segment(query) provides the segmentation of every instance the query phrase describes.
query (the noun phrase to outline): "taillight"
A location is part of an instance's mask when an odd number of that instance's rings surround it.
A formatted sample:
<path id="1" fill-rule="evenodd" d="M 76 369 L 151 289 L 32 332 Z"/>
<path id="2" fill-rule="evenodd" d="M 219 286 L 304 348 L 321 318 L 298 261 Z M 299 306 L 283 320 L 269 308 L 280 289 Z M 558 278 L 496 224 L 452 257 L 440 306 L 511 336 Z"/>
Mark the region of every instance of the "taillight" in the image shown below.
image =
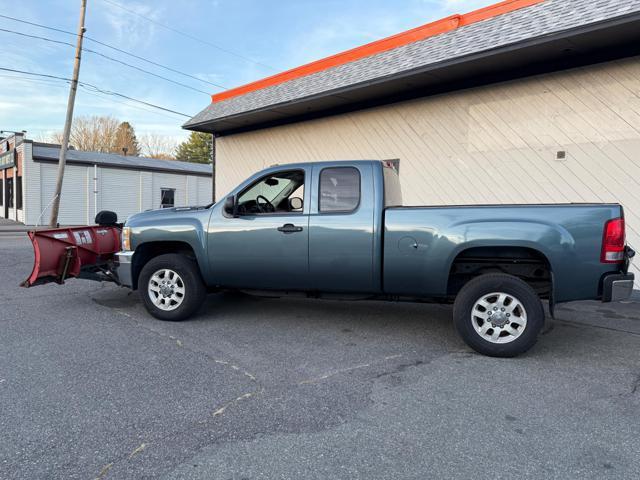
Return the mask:
<path id="1" fill-rule="evenodd" d="M 624 260 L 625 242 L 625 222 L 623 218 L 618 218 L 607 221 L 605 225 L 602 245 L 601 260 L 602 263 L 619 263 Z"/>

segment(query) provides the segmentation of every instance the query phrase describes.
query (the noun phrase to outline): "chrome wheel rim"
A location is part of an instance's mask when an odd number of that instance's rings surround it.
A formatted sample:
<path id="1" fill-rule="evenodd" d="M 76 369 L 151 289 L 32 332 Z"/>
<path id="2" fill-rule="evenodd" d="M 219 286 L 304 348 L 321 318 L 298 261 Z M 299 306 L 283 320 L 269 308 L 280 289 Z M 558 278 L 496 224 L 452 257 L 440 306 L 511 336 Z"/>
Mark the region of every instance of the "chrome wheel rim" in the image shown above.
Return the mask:
<path id="1" fill-rule="evenodd" d="M 153 274 L 150 279 L 148 285 L 148 295 L 154 305 L 161 310 L 166 311 L 176 310 L 183 302 L 185 294 L 185 286 L 183 280 L 175 271 L 168 269 L 160 269 Z"/>
<path id="2" fill-rule="evenodd" d="M 527 322 L 527 313 L 521 301 L 513 295 L 502 292 L 493 292 L 482 296 L 475 303 L 471 315 L 471 323 L 478 335 L 486 341 L 497 344 L 504 344 L 512 342 L 521 336 L 526 328 Z"/>

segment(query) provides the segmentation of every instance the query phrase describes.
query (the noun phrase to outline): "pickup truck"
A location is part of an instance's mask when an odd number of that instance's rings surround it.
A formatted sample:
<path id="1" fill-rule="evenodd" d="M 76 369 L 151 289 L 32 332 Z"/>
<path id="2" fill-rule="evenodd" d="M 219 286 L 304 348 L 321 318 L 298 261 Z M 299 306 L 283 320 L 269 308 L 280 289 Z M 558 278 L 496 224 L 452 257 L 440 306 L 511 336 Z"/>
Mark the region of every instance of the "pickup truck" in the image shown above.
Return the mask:
<path id="1" fill-rule="evenodd" d="M 626 246 L 623 208 L 616 204 L 507 205 L 427 207 L 403 206 L 398 174 L 391 163 L 378 161 L 336 161 L 273 166 L 253 175 L 217 203 L 204 207 L 174 208 L 144 212 L 129 217 L 122 231 L 122 251 L 116 254 L 116 273 L 120 284 L 139 290 L 146 309 L 160 320 L 185 321 L 200 308 L 208 292 L 231 289 L 274 295 L 298 292 L 312 297 L 453 303 L 454 325 L 468 346 L 485 355 L 509 357 L 520 354 L 534 345 L 546 319 L 541 299 L 548 300 L 552 315 L 556 303 L 580 300 L 618 301 L 630 297 L 635 277 L 628 270 L 633 251 Z"/>

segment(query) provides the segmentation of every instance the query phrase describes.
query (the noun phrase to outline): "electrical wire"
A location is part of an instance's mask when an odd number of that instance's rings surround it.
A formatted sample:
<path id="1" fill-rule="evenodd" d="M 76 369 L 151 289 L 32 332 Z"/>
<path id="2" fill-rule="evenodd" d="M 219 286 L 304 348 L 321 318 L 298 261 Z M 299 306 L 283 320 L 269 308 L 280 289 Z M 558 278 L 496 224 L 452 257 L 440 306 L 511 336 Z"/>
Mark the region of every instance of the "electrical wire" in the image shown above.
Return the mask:
<path id="1" fill-rule="evenodd" d="M 113 98 L 103 94 L 99 94 L 85 89 L 81 92 L 104 100 L 109 99 L 109 101 L 113 102 L 132 108 L 168 118 L 174 120 L 177 118 L 172 114 L 168 114 L 150 109 L 139 105 L 130 103 Z M 6 75 L 0 74 L 0 78 L 6 78 L 18 81 L 27 82 L 31 82 L 39 84 L 43 84 L 57 88 L 67 88 L 63 83 L 69 84 L 71 81 L 66 81 L 62 82 L 56 79 L 40 78 L 25 77 L 13 75 Z"/>
<path id="2" fill-rule="evenodd" d="M 199 42 L 217 49 L 218 50 L 264 68 L 273 71 L 277 71 L 275 68 L 247 57 L 213 43 L 177 29 L 146 16 L 139 13 L 111 0 L 102 0 L 103 2 L 117 7 L 131 14 L 148 21 L 149 22 L 164 28 L 185 37 Z"/>
<path id="3" fill-rule="evenodd" d="M 41 78 L 37 78 L 25 77 L 17 75 L 12 75 L 0 74 L 0 78 L 4 78 L 13 79 L 21 81 L 26 81 L 50 85 L 62 88 L 66 88 L 60 81 L 51 79 Z M 65 82 L 68 83 L 70 82 Z"/>
<path id="4" fill-rule="evenodd" d="M 108 56 L 100 52 L 84 47 L 83 47 L 82 51 L 94 54 L 109 60 L 123 65 L 141 72 L 161 79 L 183 87 L 209 96 L 211 92 L 204 91 L 180 82 L 176 81 L 141 68 L 127 63 L 118 59 Z M 46 37 L 28 34 L 8 29 L 0 28 L 1 32 L 9 33 L 21 36 L 40 40 L 76 48 L 73 44 L 66 42 L 53 39 Z M 220 84 L 218 87 L 223 88 Z"/>
<path id="5" fill-rule="evenodd" d="M 189 118 L 193 117 L 193 115 L 189 115 L 139 99 L 125 95 L 121 93 L 103 89 L 92 84 L 85 82 L 78 81 L 78 85 L 86 90 L 88 90 L 122 98 L 138 103 L 157 109 Z M 72 82 L 71 79 L 54 75 L 26 71 L 22 70 L 0 67 L 0 70 L 15 73 L 17 73 L 39 77 L 62 80 L 66 82 Z"/>
<path id="6" fill-rule="evenodd" d="M 211 85 L 218 88 L 226 89 L 227 87 L 212 82 L 173 68 L 148 59 L 106 43 L 91 37 L 85 34 L 84 39 L 110 49 L 137 59 L 147 63 L 186 77 Z M 33 26 L 74 36 L 77 36 L 77 33 L 21 19 L 2 14 L 0 14 L 0 18 L 3 18 Z"/>

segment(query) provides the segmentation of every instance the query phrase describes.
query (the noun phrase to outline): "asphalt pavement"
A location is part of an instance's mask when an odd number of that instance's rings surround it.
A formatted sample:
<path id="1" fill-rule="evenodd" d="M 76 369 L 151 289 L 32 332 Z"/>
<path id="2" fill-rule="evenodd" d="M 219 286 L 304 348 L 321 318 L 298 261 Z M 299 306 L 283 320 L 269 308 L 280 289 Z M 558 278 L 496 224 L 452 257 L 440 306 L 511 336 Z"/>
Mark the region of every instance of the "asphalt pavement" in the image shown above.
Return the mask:
<path id="1" fill-rule="evenodd" d="M 640 300 L 622 304 L 576 303 L 558 307 L 558 320 L 549 320 L 536 348 L 516 359 L 492 359 L 475 354 L 455 335 L 449 306 L 372 302 L 346 302 L 283 298 L 258 298 L 237 294 L 212 294 L 197 317 L 184 323 L 161 323 L 146 314 L 136 294 L 110 284 L 76 280 L 28 289 L 17 287 L 31 270 L 32 254 L 24 233 L 8 231 L 0 234 L 0 479 L 387 479 L 640 478 Z"/>

